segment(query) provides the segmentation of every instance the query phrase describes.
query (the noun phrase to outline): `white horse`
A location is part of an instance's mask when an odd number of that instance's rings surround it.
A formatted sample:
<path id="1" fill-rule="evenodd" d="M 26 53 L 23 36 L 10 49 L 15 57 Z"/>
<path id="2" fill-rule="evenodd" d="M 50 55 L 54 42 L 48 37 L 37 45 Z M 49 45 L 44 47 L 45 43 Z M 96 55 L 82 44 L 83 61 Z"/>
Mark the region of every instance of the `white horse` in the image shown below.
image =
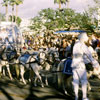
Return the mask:
<path id="1" fill-rule="evenodd" d="M 59 53 L 58 50 L 50 50 L 48 53 L 48 60 L 49 62 L 52 66 L 52 71 L 56 71 L 56 67 L 57 69 L 58 64 L 60 61 L 59 57 Z"/>
<path id="2" fill-rule="evenodd" d="M 35 74 L 35 76 L 34 85 L 37 86 L 37 80 L 39 79 L 40 82 L 42 87 L 44 87 L 41 75 L 39 74 L 43 73 L 42 74 L 46 72 L 46 71 L 50 69 L 50 67 L 48 63 L 44 63 L 46 62 L 46 53 L 44 52 L 40 52 L 37 54 L 31 54 L 33 55 L 28 54 L 29 56 L 26 62 L 24 64 L 23 60 L 27 59 L 23 57 L 25 56 L 20 56 L 18 59 L 18 60 L 20 64 L 19 63 L 20 67 L 19 66 L 20 70 L 20 73 L 23 83 L 26 84 L 26 82 L 24 78 L 25 68 L 32 70 Z M 46 84 L 48 84 L 47 80 L 47 76 L 45 80 Z"/>
<path id="3" fill-rule="evenodd" d="M 26 73 L 26 69 L 27 69 L 31 70 L 30 63 L 34 63 L 36 59 L 36 56 L 34 55 L 28 54 L 30 53 L 26 51 L 25 53 L 21 54 L 20 55 L 16 61 L 16 64 L 18 64 L 19 68 L 18 70 L 21 71 L 17 73 L 19 73 L 18 77 L 20 75 L 23 83 L 26 84 L 26 83 L 24 76 L 25 71 Z"/>
<path id="4" fill-rule="evenodd" d="M 63 89 L 64 92 L 67 93 L 66 86 L 67 85 L 66 79 L 67 80 L 65 76 L 67 76 L 67 75 L 63 74 L 63 69 L 64 69 L 64 63 L 66 59 L 61 60 L 60 63 L 58 64 L 58 66 L 56 70 L 57 71 L 57 84 L 59 89 L 60 88 Z M 70 81 L 70 80 L 69 80 Z M 66 83 L 65 83 L 66 82 Z M 71 85 L 71 84 L 70 84 Z M 70 87 L 71 87 L 71 86 Z"/>
<path id="5" fill-rule="evenodd" d="M 8 74 L 11 80 L 13 79 L 11 74 L 9 66 L 9 62 L 7 61 L 1 60 L 0 58 L 0 72 L 1 74 L 3 69 L 3 74 L 5 77 L 5 70 L 3 68 L 5 65 L 7 68 Z"/>
<path id="6" fill-rule="evenodd" d="M 11 80 L 13 79 L 12 76 L 11 72 L 10 71 L 10 65 L 9 65 L 11 60 L 15 61 L 14 60 L 16 53 L 16 51 L 15 50 L 11 51 L 8 51 L 6 47 L 4 46 L 1 47 L 2 51 L 0 54 L 0 72 L 1 74 L 3 70 L 3 74 L 5 77 L 5 73 L 4 66 L 8 67 L 7 68 L 8 74 Z M 13 51 L 13 55 L 12 53 Z"/>
<path id="7" fill-rule="evenodd" d="M 48 52 L 43 52 L 43 51 L 39 53 L 38 58 L 40 59 L 38 59 L 41 67 L 42 69 L 36 71 L 38 71 L 37 74 L 39 71 L 41 75 L 45 77 L 45 83 L 48 87 L 48 76 L 51 72 L 52 74 L 52 71 L 56 71 L 56 69 L 58 65 L 57 65 L 60 60 L 59 59 L 59 54 L 57 50 L 50 50 L 49 52 L 47 51 Z M 38 70 L 38 66 L 36 69 L 36 66 L 34 66 L 33 62 L 31 66 L 35 71 L 37 68 Z M 53 83 L 55 80 L 55 78 L 53 78 Z M 35 85 L 36 83 L 36 78 L 35 80 Z M 36 72 L 34 73 L 36 74 Z M 38 78 L 38 77 L 37 76 L 37 78 Z M 35 69 L 34 69 L 34 68 L 35 68 Z"/>

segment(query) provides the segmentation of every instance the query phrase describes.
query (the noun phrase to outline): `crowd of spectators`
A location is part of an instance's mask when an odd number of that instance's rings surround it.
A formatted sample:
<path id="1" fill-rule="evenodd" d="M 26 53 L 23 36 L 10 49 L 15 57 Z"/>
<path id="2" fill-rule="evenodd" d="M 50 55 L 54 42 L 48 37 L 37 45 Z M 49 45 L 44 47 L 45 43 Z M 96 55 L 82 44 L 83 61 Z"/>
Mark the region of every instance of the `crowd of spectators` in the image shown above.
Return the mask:
<path id="1" fill-rule="evenodd" d="M 66 57 L 67 57 L 67 56 L 70 51 L 71 54 L 73 50 L 73 46 L 75 42 L 77 39 L 77 35 L 73 35 L 59 34 L 53 34 L 53 32 L 48 32 L 43 35 L 45 36 L 35 35 L 37 36 L 32 36 L 24 35 L 24 42 L 23 49 L 25 49 L 37 51 L 41 48 L 43 48 L 45 50 L 50 50 L 48 49 L 53 48 L 59 51 L 60 59 L 62 59 Z M 99 53 L 100 45 L 100 37 L 98 35 L 94 34 L 90 35 L 89 36 L 89 40 L 88 42 L 89 44 L 95 51 Z"/>

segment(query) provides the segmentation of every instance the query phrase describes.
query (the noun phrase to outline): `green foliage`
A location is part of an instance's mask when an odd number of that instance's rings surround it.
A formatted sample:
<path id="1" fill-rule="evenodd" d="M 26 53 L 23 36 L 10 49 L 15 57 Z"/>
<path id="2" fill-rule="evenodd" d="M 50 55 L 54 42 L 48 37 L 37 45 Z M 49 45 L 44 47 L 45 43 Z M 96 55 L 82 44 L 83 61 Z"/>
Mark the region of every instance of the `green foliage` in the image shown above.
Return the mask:
<path id="1" fill-rule="evenodd" d="M 2 6 L 8 6 L 9 2 L 9 0 L 3 0 L 2 4 L 1 2 Z"/>
<path id="2" fill-rule="evenodd" d="M 65 4 L 65 6 L 67 2 L 68 4 L 69 0 L 54 0 L 54 4 L 55 3 L 59 4 L 59 9 L 61 9 L 61 4 Z"/>
<path id="3" fill-rule="evenodd" d="M 87 12 L 86 12 L 82 14 L 81 14 L 80 18 L 81 24 L 79 21 L 80 24 L 79 25 L 81 29 L 90 30 L 93 32 L 92 24 L 91 21 L 90 17 L 89 17 Z"/>
<path id="4" fill-rule="evenodd" d="M 93 30 L 98 27 L 98 16 L 97 18 L 98 14 L 98 8 L 100 8 L 100 0 L 92 0 L 94 1 L 94 5 L 93 6 L 89 5 L 88 8 L 87 12 L 89 16 L 92 20 L 93 25 L 91 25 L 91 27 Z"/>
<path id="5" fill-rule="evenodd" d="M 19 27 L 21 22 L 22 21 L 20 17 L 17 17 L 17 18 L 16 22 Z"/>
<path id="6" fill-rule="evenodd" d="M 82 13 L 84 14 L 78 13 L 77 14 L 74 10 L 70 9 L 66 9 L 66 8 L 58 10 L 60 9 L 58 9 L 54 10 L 50 8 L 46 9 L 44 9 L 39 12 L 39 15 L 33 18 L 32 19 L 32 26 L 31 24 L 30 29 L 36 30 L 40 30 L 44 28 L 42 27 L 45 27 L 45 29 L 50 30 L 69 30 L 73 28 L 78 27 L 78 29 L 81 29 L 93 32 L 94 31 L 94 27 L 92 27 L 96 25 L 97 24 L 92 23 L 92 19 L 91 18 L 87 12 Z M 95 21 L 96 22 L 97 22 L 96 18 Z"/>
<path id="7" fill-rule="evenodd" d="M 93 18 L 94 17 L 95 19 L 98 13 L 98 8 L 100 8 L 100 0 L 92 0 L 94 1 L 94 5 L 93 6 L 89 5 L 88 8 L 88 14 Z"/>
<path id="8" fill-rule="evenodd" d="M 22 4 L 23 2 L 23 0 L 15 0 L 15 4 L 18 5 Z"/>
<path id="9" fill-rule="evenodd" d="M 53 18 L 55 14 L 54 10 L 49 8 L 47 9 L 43 9 L 43 10 L 39 12 L 40 17 L 43 17 L 49 19 L 53 19 Z"/>
<path id="10" fill-rule="evenodd" d="M 5 21 L 5 15 L 0 13 L 0 21 Z"/>
<path id="11" fill-rule="evenodd" d="M 17 17 L 16 24 L 19 26 L 21 22 L 22 21 L 20 17 Z M 9 21 L 12 21 L 12 16 L 10 14 Z M 15 22 L 15 18 L 16 18 L 14 15 L 13 22 Z"/>
<path id="12" fill-rule="evenodd" d="M 42 22 L 40 17 L 38 16 L 34 17 L 32 20 L 31 18 L 32 22 L 32 25 L 28 27 L 32 30 L 36 30 L 37 32 L 37 29 L 41 29 Z"/>
<path id="13" fill-rule="evenodd" d="M 58 5 L 61 1 L 61 4 L 67 4 L 65 3 L 69 1 L 67 0 L 54 0 L 54 3 L 58 3 Z"/>
<path id="14" fill-rule="evenodd" d="M 13 6 L 17 3 L 15 1 L 17 0 L 9 0 L 9 4 L 12 6 Z"/>
<path id="15" fill-rule="evenodd" d="M 100 0 L 93 0 L 97 6 L 98 5 L 100 8 Z"/>

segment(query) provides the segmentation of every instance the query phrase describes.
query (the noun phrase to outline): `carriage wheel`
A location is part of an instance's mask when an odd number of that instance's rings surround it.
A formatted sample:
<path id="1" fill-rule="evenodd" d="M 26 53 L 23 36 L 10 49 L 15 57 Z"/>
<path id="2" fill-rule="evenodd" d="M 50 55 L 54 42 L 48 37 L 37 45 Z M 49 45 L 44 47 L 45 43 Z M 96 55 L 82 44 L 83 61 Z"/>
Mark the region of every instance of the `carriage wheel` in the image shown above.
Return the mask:
<path id="1" fill-rule="evenodd" d="M 74 96 L 74 91 L 72 81 L 72 75 L 68 76 L 69 75 L 64 75 L 63 80 L 62 84 L 63 82 L 63 90 L 65 93 L 66 95 L 66 91 L 69 95 Z M 88 84 L 87 88 L 88 90 L 87 89 L 88 93 L 91 89 L 91 87 L 89 83 Z M 80 87 L 79 90 L 80 96 L 82 91 Z"/>
<path id="2" fill-rule="evenodd" d="M 73 95 L 74 96 L 73 86 L 72 81 L 72 76 L 70 75 L 64 75 L 63 80 L 62 84 L 63 82 L 63 90 L 66 95 L 66 91 L 69 95 Z"/>
<path id="3" fill-rule="evenodd" d="M 62 89 L 62 84 L 63 78 L 62 80 L 63 74 L 61 73 L 57 73 L 57 87 L 58 89 Z"/>
<path id="4" fill-rule="evenodd" d="M 62 90 L 66 95 L 68 93 L 70 95 L 74 95 L 72 81 L 72 76 L 67 76 L 67 75 L 62 73 L 58 73 L 57 77 L 57 81 L 58 89 Z"/>

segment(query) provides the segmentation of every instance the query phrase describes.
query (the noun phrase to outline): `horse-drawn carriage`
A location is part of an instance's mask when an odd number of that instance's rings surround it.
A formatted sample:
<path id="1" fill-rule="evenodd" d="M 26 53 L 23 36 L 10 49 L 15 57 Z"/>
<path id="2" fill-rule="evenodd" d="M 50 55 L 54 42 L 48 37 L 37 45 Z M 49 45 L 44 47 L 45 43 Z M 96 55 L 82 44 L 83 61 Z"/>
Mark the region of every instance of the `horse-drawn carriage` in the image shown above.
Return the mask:
<path id="1" fill-rule="evenodd" d="M 40 80 L 42 88 L 43 86 L 42 78 L 41 76 L 41 72 L 44 72 L 45 74 L 46 81 L 47 83 L 47 78 L 46 74 L 51 73 L 53 77 L 56 80 L 58 88 L 63 88 L 64 92 L 68 91 L 71 95 L 72 93 L 72 89 L 73 91 L 72 84 L 72 73 L 68 75 L 68 72 L 66 76 L 66 74 L 63 74 L 66 73 L 66 69 L 64 70 L 64 64 L 68 64 L 65 61 L 67 60 L 65 59 L 61 61 L 58 60 L 59 56 L 56 55 L 58 55 L 57 52 L 52 51 L 54 52 L 52 53 L 53 52 L 47 52 L 49 56 L 49 58 L 46 58 L 46 52 L 42 51 L 41 53 L 41 51 L 36 54 L 32 53 L 33 54 L 30 54 L 27 52 L 19 56 L 14 63 L 17 64 L 15 63 L 19 64 L 20 68 L 19 66 L 21 72 L 17 72 L 21 74 L 22 81 L 26 84 L 26 82 L 24 78 L 24 75 L 25 69 L 29 69 L 30 66 L 30 68 L 36 75 L 36 79 L 34 81 L 36 82 L 38 77 L 39 81 Z M 17 51 L 21 48 L 22 44 L 22 34 L 21 34 L 16 26 L 17 25 L 4 25 L 4 28 L 3 26 L 1 26 L 0 39 L 1 46 L 4 45 L 5 45 L 8 50 L 8 48 L 12 49 L 13 48 L 17 50 Z M 9 76 L 12 80 L 11 76 L 10 71 L 9 74 Z M 51 72 L 56 73 L 54 76 Z M 7 56 L 9 57 L 7 58 L 11 58 L 9 56 L 13 54 L 11 54 Z M 9 63 L 7 61 L 7 64 L 11 64 L 13 62 Z M 51 65 L 52 66 L 54 67 L 52 69 Z M 55 59 L 53 58 L 51 57 L 55 57 Z M 56 68 L 54 68 L 55 65 Z M 53 54 L 55 53 L 56 53 L 57 54 Z M 0 69 L 1 71 L 1 66 Z M 4 33 L 5 31 L 5 35 Z M 42 65 L 42 69 L 41 67 Z M 64 71 L 64 73 L 62 72 Z M 6 29 L 5 27 L 6 26 Z M 19 62 L 16 62 L 17 61 Z M 70 63 L 71 65 L 71 62 Z M 9 72 L 9 69 L 8 70 Z"/>
<path id="2" fill-rule="evenodd" d="M 3 66 L 6 66 L 7 68 L 10 79 L 12 79 L 10 70 L 9 65 L 10 61 L 13 62 L 14 62 L 14 58 L 16 58 L 17 52 L 19 52 L 21 48 L 23 43 L 22 42 L 22 38 L 23 40 L 22 35 L 19 29 L 18 30 L 18 26 L 14 23 L 8 22 L 1 22 L 0 25 L 0 73 L 2 73 Z"/>
<path id="3" fill-rule="evenodd" d="M 21 42 L 23 42 L 22 39 L 23 41 L 22 34 L 19 29 L 17 25 L 15 23 L 7 22 L 1 22 L 0 25 L 0 45 L 5 45 L 7 49 L 8 47 L 11 48 L 15 48 L 17 51 L 20 47 L 21 49 L 21 47 L 23 43 Z"/>

